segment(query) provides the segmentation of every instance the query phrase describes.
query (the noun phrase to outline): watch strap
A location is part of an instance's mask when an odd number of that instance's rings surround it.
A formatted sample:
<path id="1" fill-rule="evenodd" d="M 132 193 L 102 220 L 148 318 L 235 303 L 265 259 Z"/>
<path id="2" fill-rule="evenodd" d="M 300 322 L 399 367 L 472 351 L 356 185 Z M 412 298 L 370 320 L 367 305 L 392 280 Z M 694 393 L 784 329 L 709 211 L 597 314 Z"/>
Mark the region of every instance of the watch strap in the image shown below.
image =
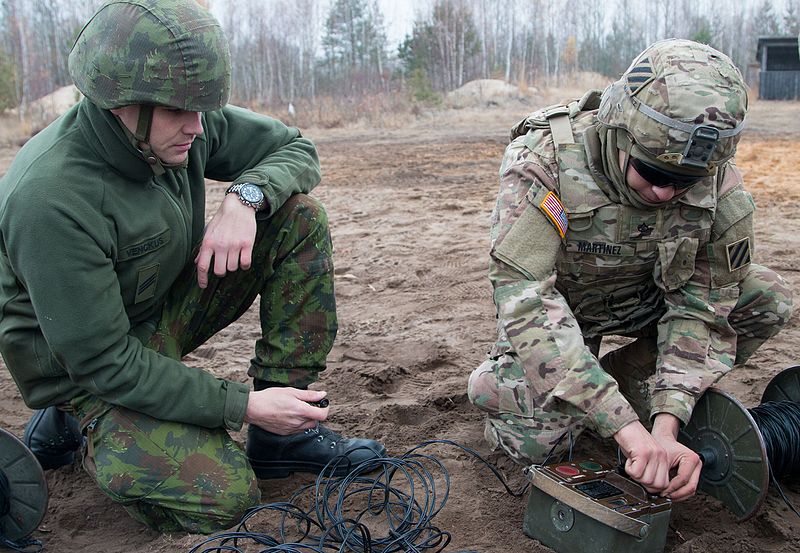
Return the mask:
<path id="1" fill-rule="evenodd" d="M 241 190 L 245 185 L 250 185 L 258 187 L 256 184 L 247 182 L 241 182 L 239 183 L 235 183 L 228 187 L 225 194 L 235 193 L 241 202 L 245 205 L 253 208 L 257 211 L 261 210 L 266 205 L 266 197 L 262 194 L 262 199 L 258 202 L 253 202 L 243 197 Z"/>

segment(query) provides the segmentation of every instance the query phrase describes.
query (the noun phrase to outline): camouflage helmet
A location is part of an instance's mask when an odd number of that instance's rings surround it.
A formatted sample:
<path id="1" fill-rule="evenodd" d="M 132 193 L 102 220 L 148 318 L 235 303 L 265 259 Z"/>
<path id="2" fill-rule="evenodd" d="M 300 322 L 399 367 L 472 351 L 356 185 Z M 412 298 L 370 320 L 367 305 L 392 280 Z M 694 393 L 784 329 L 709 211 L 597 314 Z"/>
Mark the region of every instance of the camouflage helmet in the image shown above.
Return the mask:
<path id="1" fill-rule="evenodd" d="M 80 32 L 69 56 L 69 72 L 79 90 L 102 109 L 112 109 L 135 104 L 165 106 L 191 111 L 211 111 L 223 107 L 229 99 L 231 68 L 228 42 L 218 21 L 194 0 L 110 0 L 101 6 Z"/>
<path id="2" fill-rule="evenodd" d="M 747 107 L 747 91 L 741 74 L 728 57 L 708 46 L 687 40 L 670 39 L 654 43 L 641 53 L 619 79 L 603 92 L 597 116 L 599 123 L 622 131 L 632 143 L 631 154 L 666 170 L 694 174 L 712 174 L 720 164 L 733 156 L 744 124 Z"/>

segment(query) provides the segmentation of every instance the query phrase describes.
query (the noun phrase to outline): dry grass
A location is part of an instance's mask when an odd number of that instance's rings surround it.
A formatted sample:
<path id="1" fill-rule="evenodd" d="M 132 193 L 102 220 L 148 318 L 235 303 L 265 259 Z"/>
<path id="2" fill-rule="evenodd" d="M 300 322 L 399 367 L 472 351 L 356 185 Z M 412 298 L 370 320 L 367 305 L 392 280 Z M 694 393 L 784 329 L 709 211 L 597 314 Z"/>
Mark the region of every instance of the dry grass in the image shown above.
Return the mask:
<path id="1" fill-rule="evenodd" d="M 318 96 L 312 100 L 300 99 L 294 102 L 294 116 L 288 112 L 288 103 L 253 104 L 246 106 L 254 111 L 265 113 L 301 129 L 376 128 L 394 129 L 404 127 L 411 121 L 426 117 L 442 108 L 412 102 L 405 91 L 394 91 L 350 97 Z M 0 113 L 0 146 L 19 146 L 42 129 L 69 107 L 55 101 L 56 93 L 59 100 L 77 98 L 71 87 L 65 87 L 49 97 L 38 100 L 35 106 L 30 106 L 24 118 L 12 113 Z M 588 88 L 602 88 L 609 82 L 608 78 L 594 74 L 578 72 L 561 78 L 559 82 L 542 80 L 534 83 L 523 83 L 519 88 L 519 94 L 502 103 L 520 103 L 532 106 L 544 105 L 578 97 Z M 485 103 L 478 100 L 474 105 L 464 105 L 459 107 L 479 107 Z"/>
<path id="2" fill-rule="evenodd" d="M 20 146 L 25 143 L 28 139 L 44 128 L 50 121 L 43 123 L 37 119 L 26 117 L 22 118 L 17 115 L 9 113 L 2 113 L 0 116 L 0 147 L 9 147 Z"/>
<path id="3" fill-rule="evenodd" d="M 288 103 L 283 104 L 250 105 L 250 109 L 279 119 L 290 125 L 302 128 L 317 128 L 330 129 L 348 127 L 393 128 L 401 127 L 419 109 L 408 98 L 404 92 L 365 95 L 357 97 L 344 97 L 318 96 L 312 100 L 300 99 L 293 103 L 294 115 L 289 114 Z"/>

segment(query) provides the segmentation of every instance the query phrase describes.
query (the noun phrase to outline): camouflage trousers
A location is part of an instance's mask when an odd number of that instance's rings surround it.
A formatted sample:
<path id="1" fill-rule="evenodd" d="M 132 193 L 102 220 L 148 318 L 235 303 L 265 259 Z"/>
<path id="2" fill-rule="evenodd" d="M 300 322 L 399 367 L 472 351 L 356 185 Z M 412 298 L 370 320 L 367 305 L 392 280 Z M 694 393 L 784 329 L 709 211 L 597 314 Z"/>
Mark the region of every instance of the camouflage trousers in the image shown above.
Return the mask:
<path id="1" fill-rule="evenodd" d="M 323 368 L 336 334 L 337 325 L 333 283 L 332 249 L 325 210 L 316 200 L 304 195 L 295 195 L 269 219 L 258 222 L 251 269 L 232 272 L 221 279 L 210 274 L 208 287 L 202 290 L 197 286 L 195 265 L 190 263 L 171 289 L 156 330 L 145 346 L 178 360 L 244 314 L 260 293 L 261 336 L 257 339 L 249 376 L 300 386 L 312 383 Z M 103 401 L 87 393 L 73 399 L 71 405 L 88 440 L 83 455 L 83 465 L 105 494 L 120 504 L 135 518 L 158 532 L 212 533 L 235 525 L 247 509 L 258 504 L 261 499 L 256 477 L 241 448 L 223 428 L 210 429 L 182 423 L 159 420 Z"/>
<path id="2" fill-rule="evenodd" d="M 545 410 L 522 400 L 531 396 L 529 379 L 538 377 L 525 369 L 516 352 L 511 350 L 496 358 L 489 358 L 470 375 L 467 394 L 474 405 L 487 412 L 484 436 L 494 450 L 500 448 L 513 459 L 522 464 L 541 463 L 551 451 L 555 457 L 565 452 L 569 443 L 565 436 L 571 433 L 571 439 L 576 439 L 584 430 L 593 429 L 586 412 L 569 403 L 546 396 L 542 403 L 556 406 L 558 410 Z M 753 264 L 740 286 L 739 298 L 729 317 L 729 322 L 736 333 L 736 353 L 735 364 L 742 364 L 768 339 L 780 331 L 790 317 L 792 309 L 792 291 L 777 274 L 769 269 Z M 656 326 L 632 335 L 638 340 L 603 357 L 602 367 L 618 381 L 620 390 L 646 425 L 649 421 L 649 389 L 646 380 L 655 373 L 658 351 Z M 596 357 L 599 352 L 601 336 L 593 340 L 586 340 L 586 345 Z M 605 362 L 611 357 L 612 363 Z"/>

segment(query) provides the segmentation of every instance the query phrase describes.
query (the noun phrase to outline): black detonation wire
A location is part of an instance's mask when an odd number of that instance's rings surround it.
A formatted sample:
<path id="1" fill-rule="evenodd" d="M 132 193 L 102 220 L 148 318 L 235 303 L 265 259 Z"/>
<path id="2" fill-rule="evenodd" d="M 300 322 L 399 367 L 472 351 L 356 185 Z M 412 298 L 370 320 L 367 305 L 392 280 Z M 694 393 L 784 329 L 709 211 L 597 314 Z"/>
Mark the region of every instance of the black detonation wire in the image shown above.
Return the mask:
<path id="1" fill-rule="evenodd" d="M 343 456 L 331 461 L 312 483 L 299 489 L 285 502 L 261 505 L 248 510 L 235 530 L 211 536 L 191 549 L 188 553 L 242 552 L 253 552 L 252 544 L 265 546 L 258 553 L 286 552 L 291 553 L 350 552 L 354 553 L 441 552 L 451 542 L 451 534 L 435 526 L 432 520 L 444 507 L 449 495 L 450 477 L 445 465 L 434 456 L 420 453 L 421 449 L 436 444 L 454 446 L 476 458 L 489 468 L 512 496 L 521 497 L 529 487 L 528 482 L 518 491 L 512 490 L 499 470 L 474 450 L 449 440 L 429 440 L 421 443 L 397 458 L 385 457 L 363 463 L 340 477 L 331 476 L 339 468 L 349 466 L 349 460 Z M 249 530 L 248 525 L 257 514 L 272 513 L 276 519 L 277 531 L 276 536 Z M 382 536 L 372 535 L 371 528 L 380 528 Z M 437 485 L 437 478 L 445 484 Z"/>
<path id="2" fill-rule="evenodd" d="M 753 418 L 761 433 L 767 454 L 770 477 L 771 482 L 776 488 L 787 506 L 800 518 L 800 513 L 791 503 L 779 484 L 778 479 L 800 473 L 800 403 L 789 401 L 770 401 L 748 410 Z"/>
<path id="3" fill-rule="evenodd" d="M 6 548 L 15 551 L 26 553 L 37 553 L 43 550 L 43 545 L 41 541 L 36 539 L 24 539 L 17 541 L 12 540 L 4 535 L 2 531 L 2 527 L 0 527 L 0 547 Z M 11 509 L 11 491 L 10 484 L 4 472 L 0 469 L 0 519 L 10 513 Z"/>

